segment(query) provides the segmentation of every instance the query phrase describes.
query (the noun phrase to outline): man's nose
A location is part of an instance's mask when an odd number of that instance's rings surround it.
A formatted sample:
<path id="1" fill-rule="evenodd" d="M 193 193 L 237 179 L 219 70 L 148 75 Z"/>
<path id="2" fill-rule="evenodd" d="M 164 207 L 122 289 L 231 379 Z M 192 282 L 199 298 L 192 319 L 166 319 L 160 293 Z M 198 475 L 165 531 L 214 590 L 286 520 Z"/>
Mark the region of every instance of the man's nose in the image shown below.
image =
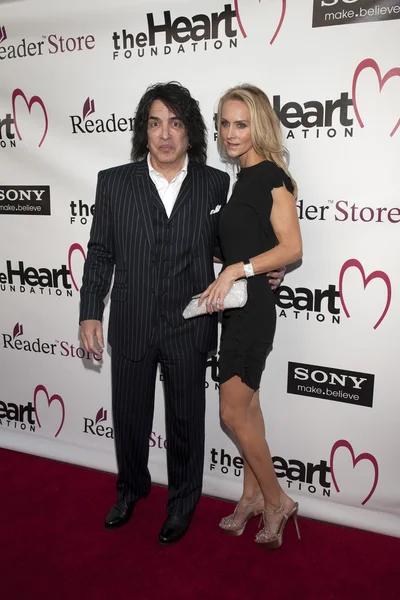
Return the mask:
<path id="1" fill-rule="evenodd" d="M 163 123 L 161 127 L 161 137 L 164 139 L 168 139 L 170 136 L 170 128 L 168 123 Z"/>

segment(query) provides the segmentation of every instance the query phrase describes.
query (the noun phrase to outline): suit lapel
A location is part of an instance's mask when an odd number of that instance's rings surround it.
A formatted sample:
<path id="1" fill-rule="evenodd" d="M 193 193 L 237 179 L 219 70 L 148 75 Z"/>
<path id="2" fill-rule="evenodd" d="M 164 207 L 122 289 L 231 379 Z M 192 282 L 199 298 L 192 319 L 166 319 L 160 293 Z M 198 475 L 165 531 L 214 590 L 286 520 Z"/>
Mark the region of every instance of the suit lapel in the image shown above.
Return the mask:
<path id="1" fill-rule="evenodd" d="M 204 222 L 207 216 L 208 200 L 208 179 L 206 175 L 206 169 L 200 165 L 193 164 L 190 170 L 191 174 L 191 204 L 192 208 L 191 215 L 193 237 L 192 250 L 197 245 Z"/>
<path id="2" fill-rule="evenodd" d="M 153 226 L 153 221 L 151 213 L 151 202 L 156 204 L 158 199 L 158 204 L 162 204 L 153 183 L 153 187 L 148 172 L 147 161 L 142 161 L 135 164 L 135 168 L 132 174 L 132 188 L 133 198 L 138 211 L 139 219 L 144 230 L 149 244 L 153 250 L 155 247 L 155 238 Z M 157 208 L 164 208 L 162 206 Z"/>
<path id="3" fill-rule="evenodd" d="M 171 220 L 175 215 L 189 199 L 191 199 L 193 194 L 192 185 L 192 181 L 193 177 L 192 173 L 193 169 L 188 166 L 188 173 L 183 181 L 179 192 L 172 210 L 170 217 Z"/>

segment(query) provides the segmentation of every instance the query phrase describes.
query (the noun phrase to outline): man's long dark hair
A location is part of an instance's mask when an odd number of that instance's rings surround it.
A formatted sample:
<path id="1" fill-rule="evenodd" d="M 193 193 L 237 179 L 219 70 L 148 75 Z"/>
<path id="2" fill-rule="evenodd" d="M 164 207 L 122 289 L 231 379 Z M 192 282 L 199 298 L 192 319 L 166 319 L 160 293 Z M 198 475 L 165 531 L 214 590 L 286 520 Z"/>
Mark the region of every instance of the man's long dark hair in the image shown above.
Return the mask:
<path id="1" fill-rule="evenodd" d="M 188 154 L 190 160 L 202 164 L 206 164 L 207 152 L 207 129 L 200 111 L 198 102 L 191 96 L 189 90 L 177 82 L 167 82 L 149 86 L 137 106 L 134 123 L 131 158 L 135 161 L 144 159 L 148 152 L 147 144 L 148 140 L 147 133 L 149 112 L 152 103 L 156 100 L 163 102 L 168 109 L 181 119 L 187 131 L 189 142 Z"/>

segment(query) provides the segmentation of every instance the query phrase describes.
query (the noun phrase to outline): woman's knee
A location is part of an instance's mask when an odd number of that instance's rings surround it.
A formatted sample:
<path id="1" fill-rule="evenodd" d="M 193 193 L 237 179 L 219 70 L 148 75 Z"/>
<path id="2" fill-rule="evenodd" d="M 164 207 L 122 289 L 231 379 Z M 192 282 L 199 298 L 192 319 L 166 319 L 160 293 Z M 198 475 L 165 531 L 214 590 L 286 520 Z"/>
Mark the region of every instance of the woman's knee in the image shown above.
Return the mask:
<path id="1" fill-rule="evenodd" d="M 236 407 L 224 402 L 221 402 L 220 409 L 220 416 L 221 420 L 227 427 L 233 431 L 237 430 L 243 423 L 245 417 L 242 410 L 240 410 Z"/>

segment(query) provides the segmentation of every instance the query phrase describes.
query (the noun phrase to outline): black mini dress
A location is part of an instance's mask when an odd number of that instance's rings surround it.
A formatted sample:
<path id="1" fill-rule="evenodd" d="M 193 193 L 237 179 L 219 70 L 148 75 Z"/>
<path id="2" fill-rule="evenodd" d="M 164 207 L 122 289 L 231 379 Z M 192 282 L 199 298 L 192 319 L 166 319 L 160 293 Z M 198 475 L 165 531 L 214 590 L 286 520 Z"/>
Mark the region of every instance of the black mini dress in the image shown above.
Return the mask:
<path id="1" fill-rule="evenodd" d="M 293 192 L 293 185 L 287 174 L 273 162 L 266 160 L 252 166 L 241 169 L 231 197 L 221 213 L 219 227 L 219 243 L 224 263 L 224 267 L 256 256 L 273 248 L 277 242 L 270 220 L 272 205 L 272 189 L 285 185 L 289 192 Z M 268 353 L 271 349 L 276 327 L 276 318 L 275 297 L 266 275 L 262 274 L 248 279 L 248 299 L 246 305 L 239 309 L 228 309 L 223 312 L 219 364 L 220 385 L 236 375 L 249 387 L 254 390 L 258 390 Z"/>

